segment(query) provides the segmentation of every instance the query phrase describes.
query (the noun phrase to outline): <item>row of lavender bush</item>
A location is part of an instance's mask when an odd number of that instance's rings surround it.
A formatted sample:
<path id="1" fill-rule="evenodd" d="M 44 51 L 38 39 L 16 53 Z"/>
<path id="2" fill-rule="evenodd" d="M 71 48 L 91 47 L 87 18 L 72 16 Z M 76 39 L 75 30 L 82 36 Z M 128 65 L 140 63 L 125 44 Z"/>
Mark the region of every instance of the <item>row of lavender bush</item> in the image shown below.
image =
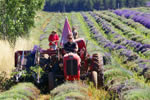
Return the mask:
<path id="1" fill-rule="evenodd" d="M 148 86 L 145 86 L 134 79 L 133 80 L 131 72 L 126 70 L 120 67 L 122 66 L 119 65 L 109 65 L 104 67 L 105 71 L 105 73 L 104 73 L 106 78 L 105 79 L 106 83 L 105 86 L 107 86 L 108 91 L 112 91 L 118 94 L 119 99 L 124 100 L 134 99 L 135 97 L 141 100 L 148 99 L 148 94 L 143 94 L 145 95 L 144 98 L 142 97 L 143 93 L 143 91 L 147 91 L 149 90 L 144 89 Z M 93 22 L 87 17 L 85 13 L 82 13 L 82 15 L 85 21 L 90 29 L 90 30 L 94 37 L 98 42 L 101 46 L 105 48 L 106 45 L 108 45 L 107 48 L 109 48 L 111 51 L 112 49 L 118 51 L 116 52 L 120 52 L 117 50 L 119 50 L 118 48 L 114 48 L 116 44 L 111 43 L 111 41 L 110 41 L 105 38 L 104 37 L 101 32 L 98 31 L 96 27 L 95 27 Z M 128 49 L 124 49 L 125 51 Z M 140 93 L 140 95 L 137 94 Z M 146 92 L 148 93 L 150 92 Z M 136 93 L 137 92 L 139 93 Z"/>
<path id="2" fill-rule="evenodd" d="M 147 5 L 145 6 L 150 7 L 150 1 L 145 4 Z"/>
<path id="3" fill-rule="evenodd" d="M 111 23 L 118 29 L 122 31 L 122 34 L 129 38 L 130 39 L 134 41 L 141 42 L 139 43 L 145 44 L 150 43 L 150 40 L 142 34 L 137 34 L 137 31 L 132 29 L 128 26 L 122 23 L 118 20 L 114 19 L 115 18 L 102 14 L 104 13 L 99 13 L 99 16 Z"/>
<path id="4" fill-rule="evenodd" d="M 143 35 L 150 37 L 150 30 L 149 29 L 145 27 L 141 24 L 132 20 L 133 19 L 128 19 L 122 16 L 119 16 L 113 13 L 113 12 L 108 11 L 106 12 L 106 11 L 102 13 L 105 14 L 116 19 L 117 19 L 125 24 L 138 31 Z"/>
<path id="5" fill-rule="evenodd" d="M 148 60 L 144 60 L 140 58 L 139 57 L 139 56 L 135 54 L 135 53 L 130 50 L 128 50 L 125 46 L 118 44 L 113 43 L 109 40 L 105 38 L 101 32 L 99 32 L 99 31 L 94 25 L 94 23 L 89 20 L 87 16 L 83 15 L 84 18 L 90 28 L 91 32 L 93 33 L 96 40 L 98 41 L 99 45 L 103 46 L 105 48 L 109 49 L 111 51 L 116 51 L 119 56 L 125 57 L 124 60 L 124 62 L 130 62 L 138 64 L 135 68 L 134 66 L 134 70 L 138 72 L 142 72 L 140 73 L 142 74 L 146 77 L 148 78 L 150 76 L 145 75 L 146 71 L 149 69 L 148 65 L 149 67 L 149 63 L 150 61 Z M 144 63 L 147 62 L 146 64 Z"/>
<path id="6" fill-rule="evenodd" d="M 109 34 L 113 36 L 111 39 L 113 42 L 114 40 L 116 44 L 118 44 L 122 46 L 123 44 L 126 48 L 128 46 L 133 47 L 136 51 L 138 50 L 142 50 L 142 48 L 144 52 L 145 48 L 144 50 L 145 46 L 147 49 L 147 46 L 141 44 L 133 41 L 132 40 L 128 40 L 125 38 L 121 37 L 121 35 L 120 35 L 115 31 L 114 30 L 108 22 L 107 24 L 105 20 L 104 20 L 96 14 L 95 13 L 91 13 L 91 14 L 95 19 L 97 22 L 97 23 L 101 24 L 101 25 L 104 30 L 106 34 Z M 135 63 L 139 65 L 137 66 L 144 68 L 143 72 L 144 70 L 145 72 L 145 67 L 146 69 L 149 68 L 150 62 L 150 60 L 145 60 L 140 58 L 140 56 L 139 58 L 137 54 L 135 54 L 130 50 L 128 50 L 127 54 L 124 56 L 127 57 L 123 59 L 127 59 L 123 62 L 126 63 L 130 62 L 129 61 L 135 62 Z M 116 39 L 118 41 L 115 41 Z"/>
<path id="7" fill-rule="evenodd" d="M 136 22 L 138 22 L 144 25 L 145 27 L 150 28 L 150 14 L 146 13 L 144 13 L 132 10 L 125 9 L 123 10 L 115 10 L 114 13 L 120 16 L 125 16 L 126 18 L 130 18 L 134 20 Z"/>
<path id="8" fill-rule="evenodd" d="M 110 31 L 111 33 L 115 35 L 114 38 L 117 37 L 117 40 L 119 41 L 116 41 L 117 43 L 120 42 L 118 43 L 123 42 L 120 44 L 124 45 L 129 46 L 134 49 L 135 52 L 142 53 L 144 56 L 149 58 L 150 54 L 150 44 L 143 44 L 139 42 L 134 41 L 134 37 L 137 41 L 136 37 L 137 38 L 139 39 L 140 37 L 141 36 L 137 37 L 139 36 L 135 34 L 135 37 L 134 35 L 130 36 L 131 38 L 131 40 L 127 39 L 123 37 L 116 31 L 113 30 L 115 30 L 112 26 L 111 24 L 106 21 L 105 20 L 110 20 L 108 21 L 111 22 L 112 22 L 114 26 L 119 27 L 122 29 L 127 29 L 129 28 L 125 28 L 126 26 L 119 23 L 121 22 L 114 20 L 116 21 L 111 21 L 114 19 L 111 17 L 109 17 L 103 14 L 97 14 L 97 17 L 100 17 L 101 20 L 103 20 L 103 22 L 105 21 L 105 23 L 108 23 L 106 24 L 104 24 L 106 28 L 105 27 L 105 31 L 107 28 L 108 33 Z M 126 33 L 127 33 L 128 30 L 126 30 L 125 34 Z M 102 22 L 98 22 L 101 24 L 102 24 Z"/>

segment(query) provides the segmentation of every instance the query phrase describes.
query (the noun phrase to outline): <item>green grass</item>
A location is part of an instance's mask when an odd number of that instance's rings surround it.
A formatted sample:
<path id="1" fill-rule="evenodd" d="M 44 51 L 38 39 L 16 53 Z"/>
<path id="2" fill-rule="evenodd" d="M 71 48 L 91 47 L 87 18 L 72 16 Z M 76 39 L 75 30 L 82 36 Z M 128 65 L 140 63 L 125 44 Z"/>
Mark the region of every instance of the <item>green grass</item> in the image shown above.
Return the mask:
<path id="1" fill-rule="evenodd" d="M 114 66 L 113 68 L 112 65 L 104 67 L 106 68 L 105 71 L 105 78 L 106 76 L 105 80 L 105 84 L 108 84 L 109 88 L 107 89 L 112 90 L 114 90 L 120 87 L 117 87 L 122 85 L 120 84 L 127 84 L 125 83 L 132 80 L 129 79 L 136 80 L 134 83 L 134 84 L 132 84 L 133 87 L 137 85 L 136 84 L 141 83 L 142 86 L 146 86 L 144 88 L 147 89 L 145 88 L 149 87 L 149 83 L 145 83 L 145 79 L 143 80 L 142 76 L 141 78 L 135 74 L 133 72 L 133 74 L 129 71 L 119 67 L 123 66 L 122 65 L 119 55 L 117 58 L 116 53 L 112 53 L 112 55 L 115 60 L 116 62 L 117 60 L 117 64 L 118 63 L 122 66 L 116 67 Z M 143 87 L 138 86 L 141 90 L 142 88 Z M 133 90 L 131 89 L 133 88 L 129 89 L 129 90 Z M 140 90 L 138 91 L 139 93 L 140 91 Z M 145 93 L 141 94 L 144 95 L 144 94 Z"/>
<path id="2" fill-rule="evenodd" d="M 51 20 L 50 21 L 52 20 L 50 19 L 54 16 L 53 13 L 49 13 L 41 11 L 39 12 L 37 12 L 37 16 L 35 18 L 35 27 L 32 28 L 30 32 L 30 39 L 33 44 L 39 44 L 39 38 L 42 33 L 43 35 L 43 31 L 45 27 L 46 25 L 47 27 L 47 21 Z"/>
<path id="3" fill-rule="evenodd" d="M 67 98 L 67 97 L 78 98 L 84 100 L 86 98 L 88 98 L 87 95 L 88 97 L 87 93 L 88 95 L 87 87 L 85 87 L 76 82 L 71 83 L 69 82 L 67 83 L 62 84 L 64 85 L 59 86 L 52 91 L 51 90 L 52 99 L 57 100 L 63 100 Z"/>
<path id="4" fill-rule="evenodd" d="M 149 100 L 150 98 L 150 94 L 149 96 L 150 92 L 149 90 L 150 88 L 146 88 L 148 89 L 135 89 L 127 91 L 121 94 L 123 96 L 121 98 L 124 100 Z"/>
<path id="5" fill-rule="evenodd" d="M 79 30 L 80 34 L 78 35 L 81 37 L 83 37 L 87 40 L 88 40 L 87 50 L 91 53 L 94 52 L 98 52 L 102 54 L 103 55 L 105 51 L 102 47 L 99 46 L 97 42 L 93 39 L 92 38 L 91 32 L 90 31 L 88 27 L 85 23 L 83 18 L 82 17 L 80 13 L 77 13 L 76 16 L 77 16 L 77 20 L 80 22 L 78 26 L 82 29 Z"/>
<path id="6" fill-rule="evenodd" d="M 14 86 L 9 90 L 5 92 L 2 92 L 0 95 L 0 100 L 4 100 L 11 99 L 18 100 L 22 99 L 26 100 L 35 99 L 37 98 L 40 92 L 33 84 L 29 83 L 19 83 L 19 84 Z"/>
<path id="7" fill-rule="evenodd" d="M 48 46 L 49 41 L 48 43 L 48 38 L 52 31 L 55 30 L 56 30 L 59 35 L 59 36 L 61 40 L 62 29 L 63 31 L 63 26 L 65 19 L 65 17 L 63 13 L 54 13 L 53 16 L 50 21 L 45 28 L 45 30 L 43 34 L 45 34 L 45 38 L 41 41 L 40 42 L 41 47 L 45 49 L 46 49 L 50 48 Z"/>
<path id="8" fill-rule="evenodd" d="M 146 32 L 150 32 L 150 30 L 141 24 L 137 22 L 135 22 L 131 19 L 128 19 L 122 16 L 118 16 L 115 14 L 111 12 L 106 11 L 102 13 L 106 15 L 107 15 L 115 19 L 116 20 L 120 21 L 122 24 L 126 25 L 137 34 L 141 35 L 142 36 L 146 39 L 150 39 L 150 35 L 148 33 L 147 35 L 143 33 L 146 31 Z M 137 25 L 136 28 L 132 25 Z M 129 23 L 131 24 L 127 24 L 127 22 Z"/>
<path id="9" fill-rule="evenodd" d="M 87 84 L 80 82 L 68 82 L 64 83 L 65 84 L 59 86 L 52 91 L 51 92 L 51 96 L 52 96 L 50 100 L 64 100 L 68 98 L 68 99 L 71 98 L 71 100 L 95 100 L 93 99 L 98 100 L 109 100 L 110 96 L 107 91 L 106 91 L 102 89 L 97 89 L 91 84 L 89 87 Z"/>
<path id="10" fill-rule="evenodd" d="M 121 63 L 124 62 L 126 59 L 126 57 L 120 57 L 119 52 L 117 53 L 114 52 L 113 56 L 114 54 L 114 58 L 117 54 L 119 56 L 115 59 L 121 62 L 119 63 L 124 66 L 126 66 L 123 68 L 126 68 L 130 70 L 134 70 L 132 69 L 139 66 L 136 64 L 136 62 L 131 61 L 133 62 L 129 62 L 126 64 Z M 148 57 L 144 56 L 144 55 L 139 53 L 139 54 L 135 52 L 134 51 L 132 47 L 129 47 L 127 46 L 128 49 L 132 51 L 133 51 L 133 53 L 137 54 L 135 55 L 140 55 L 140 57 L 144 59 L 148 59 Z M 119 33 L 123 33 L 121 32 L 122 31 L 116 28 L 113 28 L 115 27 L 111 24 L 113 23 L 110 24 L 115 31 Z M 114 42 L 115 42 L 115 41 L 112 35 L 107 35 L 107 39 L 111 38 L 109 39 Z M 118 57 L 123 58 L 121 60 L 117 58 L 120 58 Z M 120 51 L 119 49 L 118 51 Z M 96 25 L 95 24 L 95 26 L 96 26 Z M 101 25 L 100 26 L 101 28 Z M 122 35 L 123 34 L 121 34 L 121 35 Z M 124 36 L 123 35 L 123 37 L 124 37 Z M 117 52 L 117 51 L 116 50 L 116 52 Z M 149 52 L 148 51 L 148 53 L 149 53 Z M 147 54 L 147 53 L 146 52 L 146 54 Z M 148 77 L 147 76 L 147 78 L 148 78 Z"/>
<path id="11" fill-rule="evenodd" d="M 30 37 L 34 40 L 32 42 L 35 44 L 41 44 L 42 48 L 48 48 L 48 37 L 52 30 L 57 30 L 59 35 L 61 36 L 65 19 L 65 16 L 67 16 L 71 25 L 72 26 L 76 26 L 79 33 L 79 37 L 84 38 L 84 39 L 89 41 L 88 44 L 87 48 L 90 55 L 91 55 L 96 52 L 100 53 L 104 56 L 104 53 L 111 53 L 112 58 L 111 56 L 112 63 L 104 66 L 105 86 L 106 87 L 108 88 L 107 91 L 103 88 L 97 89 L 93 87 L 93 84 L 87 84 L 80 82 L 73 82 L 75 83 L 68 82 L 61 85 L 52 90 L 50 94 L 49 94 L 52 98 L 49 100 L 63 100 L 67 98 L 71 98 L 75 99 L 78 98 L 84 100 L 88 100 L 90 97 L 90 100 L 110 100 L 110 98 L 121 99 L 126 100 L 148 100 L 150 99 L 149 92 L 150 94 L 150 90 L 149 88 L 150 84 L 145 82 L 147 80 L 142 76 L 139 77 L 136 73 L 130 71 L 129 69 L 134 66 L 135 62 L 130 62 L 127 64 L 123 64 L 122 61 L 126 59 L 123 57 L 118 56 L 118 52 L 117 51 L 111 52 L 99 45 L 91 33 L 89 28 L 85 22 L 82 16 L 79 12 L 77 13 L 74 12 L 70 13 L 53 13 L 39 12 L 39 13 L 36 18 L 35 26 L 31 31 Z M 30 100 L 31 98 L 36 99 L 39 97 L 39 91 L 35 86 L 30 83 L 21 83 L 4 92 L 0 94 L 0 100 L 4 99 L 7 100 L 14 100 L 19 99 Z M 111 39 L 113 38 L 105 35 L 103 30 L 102 29 L 90 15 L 86 12 L 87 15 L 90 19 L 95 25 L 97 29 L 106 37 Z M 117 98 L 115 94 L 113 90 L 115 90 L 120 86 L 121 86 L 124 85 L 124 88 L 120 90 L 122 91 L 116 95 L 120 97 Z M 46 34 L 46 37 L 40 42 L 39 43 L 39 38 L 41 34 Z M 110 96 L 111 91 L 113 91 L 113 92 Z M 149 71 L 148 73 L 145 75 L 149 75 Z M 137 32 L 139 31 L 135 30 L 133 30 Z"/>

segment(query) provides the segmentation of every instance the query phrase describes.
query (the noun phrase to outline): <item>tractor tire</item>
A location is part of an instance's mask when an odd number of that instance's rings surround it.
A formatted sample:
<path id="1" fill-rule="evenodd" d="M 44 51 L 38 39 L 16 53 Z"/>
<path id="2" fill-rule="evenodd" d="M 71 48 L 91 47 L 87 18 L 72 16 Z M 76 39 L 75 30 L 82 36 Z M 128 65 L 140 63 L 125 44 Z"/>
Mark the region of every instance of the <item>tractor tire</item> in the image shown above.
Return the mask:
<path id="1" fill-rule="evenodd" d="M 100 54 L 96 53 L 92 55 L 92 76 L 94 81 L 93 81 L 96 87 L 100 87 L 104 85 L 104 75 L 103 71 L 104 73 L 103 62 L 103 58 Z M 97 80 L 96 78 L 97 75 Z"/>
<path id="2" fill-rule="evenodd" d="M 51 90 L 55 87 L 55 83 L 54 76 L 53 72 L 49 72 L 48 75 L 48 84 L 49 90 Z"/>

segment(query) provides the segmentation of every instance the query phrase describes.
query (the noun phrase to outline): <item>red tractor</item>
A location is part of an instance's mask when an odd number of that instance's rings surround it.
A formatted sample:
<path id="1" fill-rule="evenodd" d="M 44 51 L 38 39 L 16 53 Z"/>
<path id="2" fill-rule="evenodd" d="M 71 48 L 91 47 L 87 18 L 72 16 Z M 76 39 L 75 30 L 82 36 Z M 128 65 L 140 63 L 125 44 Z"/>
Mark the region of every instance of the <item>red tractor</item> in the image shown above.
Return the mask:
<path id="1" fill-rule="evenodd" d="M 32 65 L 32 66 L 37 64 L 41 66 L 42 67 L 44 71 L 48 73 L 48 85 L 50 90 L 54 88 L 57 84 L 60 84 L 57 82 L 72 81 L 89 78 L 94 84 L 97 87 L 103 86 L 104 82 L 103 67 L 103 58 L 100 54 L 96 53 L 92 54 L 92 56 L 89 55 L 87 51 L 86 45 L 87 43 L 83 40 L 85 39 L 79 39 L 75 40 L 78 45 L 79 49 L 77 53 L 65 53 L 63 48 L 59 48 L 55 50 L 49 50 L 51 49 L 43 50 L 39 50 L 38 48 L 37 52 L 34 53 L 34 55 L 28 57 L 28 58 L 33 57 L 32 61 L 30 58 L 30 65 L 26 66 L 28 67 Z M 27 51 L 19 51 L 15 53 L 15 63 L 16 67 L 23 64 L 24 66 L 28 63 L 25 64 L 21 63 L 23 61 L 19 60 L 17 59 L 19 59 L 23 56 L 21 55 L 28 55 L 29 52 Z"/>

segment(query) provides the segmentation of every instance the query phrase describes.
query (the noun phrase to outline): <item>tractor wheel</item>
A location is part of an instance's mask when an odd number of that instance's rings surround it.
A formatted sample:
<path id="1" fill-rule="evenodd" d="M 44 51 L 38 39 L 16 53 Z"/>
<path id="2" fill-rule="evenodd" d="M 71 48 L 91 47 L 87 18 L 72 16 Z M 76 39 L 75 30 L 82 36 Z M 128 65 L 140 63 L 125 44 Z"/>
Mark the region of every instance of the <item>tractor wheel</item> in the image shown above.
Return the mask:
<path id="1" fill-rule="evenodd" d="M 93 81 L 96 87 L 100 87 L 104 85 L 104 80 L 103 67 L 103 58 L 100 54 L 96 53 L 94 55 L 93 53 L 92 60 L 92 67 L 93 65 L 92 73 Z"/>
<path id="2" fill-rule="evenodd" d="M 50 91 L 51 90 L 54 88 L 55 84 L 54 76 L 53 72 L 49 72 L 48 75 L 48 83 L 49 87 L 48 85 Z"/>

